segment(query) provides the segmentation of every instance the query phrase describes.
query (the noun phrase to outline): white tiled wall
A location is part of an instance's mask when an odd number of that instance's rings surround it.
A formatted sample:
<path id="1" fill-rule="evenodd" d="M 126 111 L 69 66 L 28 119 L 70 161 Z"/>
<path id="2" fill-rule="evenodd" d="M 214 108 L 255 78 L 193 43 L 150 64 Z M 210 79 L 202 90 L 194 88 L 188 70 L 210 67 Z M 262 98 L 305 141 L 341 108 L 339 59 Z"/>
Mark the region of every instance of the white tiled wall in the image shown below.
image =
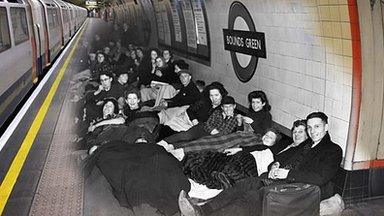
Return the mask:
<path id="1" fill-rule="evenodd" d="M 211 46 L 211 67 L 206 66 L 189 60 L 196 79 L 202 79 L 208 81 L 219 81 L 224 84 L 232 96 L 240 103 L 248 107 L 246 96 L 251 91 L 259 89 L 264 90 L 271 101 L 273 120 L 289 129 L 295 119 L 306 117 L 312 111 L 324 111 L 330 118 L 330 132 L 332 139 L 345 149 L 351 104 L 352 66 L 352 53 L 351 36 L 347 0 L 294 0 L 290 1 L 284 0 L 245 0 L 241 1 L 248 9 L 254 21 L 257 31 L 264 32 L 266 37 L 267 59 L 260 58 L 254 77 L 248 83 L 243 83 L 238 80 L 233 70 L 229 51 L 224 50 L 222 29 L 227 28 L 229 7 L 233 1 L 225 0 L 206 0 L 207 13 L 209 23 Z"/>

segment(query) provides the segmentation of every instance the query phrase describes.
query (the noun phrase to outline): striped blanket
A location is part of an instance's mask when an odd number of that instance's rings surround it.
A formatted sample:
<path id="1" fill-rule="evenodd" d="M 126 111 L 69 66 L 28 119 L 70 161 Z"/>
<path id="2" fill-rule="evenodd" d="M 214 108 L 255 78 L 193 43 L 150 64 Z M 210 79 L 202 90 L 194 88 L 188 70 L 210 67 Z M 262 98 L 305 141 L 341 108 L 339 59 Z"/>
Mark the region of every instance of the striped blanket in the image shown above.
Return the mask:
<path id="1" fill-rule="evenodd" d="M 169 143 L 174 145 L 175 149 L 178 148 L 183 148 L 185 153 L 189 152 L 198 151 L 208 150 L 221 152 L 228 148 L 244 146 L 250 146 L 260 144 L 262 144 L 261 137 L 257 135 L 252 132 L 236 132 L 231 134 L 223 135 L 216 135 L 203 137 L 193 141 L 176 143 Z"/>

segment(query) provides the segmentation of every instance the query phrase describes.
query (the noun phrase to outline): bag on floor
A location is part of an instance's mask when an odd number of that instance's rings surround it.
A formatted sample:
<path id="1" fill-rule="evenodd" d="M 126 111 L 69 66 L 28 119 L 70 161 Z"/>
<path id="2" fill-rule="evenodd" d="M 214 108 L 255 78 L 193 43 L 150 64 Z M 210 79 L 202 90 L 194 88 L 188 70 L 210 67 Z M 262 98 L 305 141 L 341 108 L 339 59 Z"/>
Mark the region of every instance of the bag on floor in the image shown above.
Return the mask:
<path id="1" fill-rule="evenodd" d="M 320 188 L 317 186 L 308 184 L 300 183 L 293 183 L 289 184 L 284 184 L 274 185 L 268 186 L 263 188 L 262 215 L 265 216 L 297 216 L 301 215 L 310 216 L 319 215 L 320 199 Z"/>

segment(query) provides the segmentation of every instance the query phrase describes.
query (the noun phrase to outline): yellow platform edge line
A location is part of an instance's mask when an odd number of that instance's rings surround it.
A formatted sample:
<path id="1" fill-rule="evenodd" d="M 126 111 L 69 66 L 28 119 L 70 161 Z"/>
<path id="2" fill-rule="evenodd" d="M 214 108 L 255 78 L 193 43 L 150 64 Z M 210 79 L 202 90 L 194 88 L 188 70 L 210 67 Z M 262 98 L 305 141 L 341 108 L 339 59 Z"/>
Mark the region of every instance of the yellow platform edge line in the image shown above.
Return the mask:
<path id="1" fill-rule="evenodd" d="M 0 187 L 0 215 L 2 215 L 7 202 L 15 184 L 25 161 L 41 126 L 49 108 L 58 87 L 73 56 L 86 25 L 84 25 L 75 42 L 69 54 L 59 72 L 55 80 L 50 89 L 48 94 L 40 108 L 28 132 L 21 145 L 21 146 L 12 162 L 12 163 Z"/>

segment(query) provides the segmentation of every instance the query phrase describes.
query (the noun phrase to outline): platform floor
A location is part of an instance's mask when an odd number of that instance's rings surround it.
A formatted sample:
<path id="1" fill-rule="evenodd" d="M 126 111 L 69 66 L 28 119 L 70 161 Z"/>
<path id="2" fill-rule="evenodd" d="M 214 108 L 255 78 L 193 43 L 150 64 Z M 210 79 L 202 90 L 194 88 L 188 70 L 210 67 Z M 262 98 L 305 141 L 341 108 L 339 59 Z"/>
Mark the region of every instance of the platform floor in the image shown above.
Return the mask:
<path id="1" fill-rule="evenodd" d="M 74 121 L 76 110 L 74 104 L 70 100 L 71 95 L 69 88 L 72 75 L 85 69 L 86 50 L 95 33 L 107 35 L 112 26 L 99 19 L 88 19 L 67 52 L 62 53 L 63 57 L 58 64 L 58 66 L 25 116 L 0 153 L 0 181 L 4 184 L 9 176 L 17 176 L 15 184 L 7 183 L 12 190 L 8 198 L 4 191 L 0 191 L 0 200 L 5 203 L 2 209 L 2 215 L 6 216 L 43 215 L 80 215 L 91 216 L 124 215 L 159 215 L 156 210 L 147 205 L 134 208 L 134 211 L 121 207 L 113 196 L 106 180 L 97 169 L 85 178 L 81 170 L 81 159 L 84 152 L 80 150 L 77 143 L 72 141 L 77 137 L 74 128 Z M 341 215 L 384 215 L 384 198 L 350 205 Z M 22 150 L 27 156 L 20 172 L 13 172 L 11 163 L 21 163 L 14 157 Z M 43 102 L 48 98 L 51 87 L 60 75 L 63 75 L 50 104 Z M 34 122 L 36 122 L 35 116 L 40 114 L 40 108 L 46 109 L 46 114 L 42 116 L 41 127 L 35 127 Z M 20 148 L 26 141 L 33 142 L 30 149 Z M 71 58 L 70 54 L 71 49 L 75 49 Z"/>
<path id="2" fill-rule="evenodd" d="M 77 149 L 71 141 L 75 135 L 72 128 L 74 121 L 73 107 L 69 100 L 68 90 L 70 77 L 87 66 L 81 62 L 85 56 L 86 50 L 84 44 L 86 38 L 91 36 L 93 21 L 85 23 L 84 28 L 79 31 L 67 51 L 62 53 L 63 58 L 57 60 L 58 65 L 53 71 L 51 76 L 17 128 L 16 133 L 9 140 L 0 155 L 10 161 L 15 157 L 17 151 L 25 151 L 28 155 L 3 212 L 4 215 L 83 215 L 83 174 L 72 153 Z M 32 141 L 31 149 L 18 150 L 15 146 L 22 145 Z M 7 176 L 12 172 L 11 165 L 1 164 L 1 170 L 5 171 L 8 167 Z M 21 163 L 23 159 L 16 160 L 12 163 Z M 15 149 L 15 152 L 10 153 L 9 149 Z M 43 118 L 41 124 L 37 123 Z"/>

